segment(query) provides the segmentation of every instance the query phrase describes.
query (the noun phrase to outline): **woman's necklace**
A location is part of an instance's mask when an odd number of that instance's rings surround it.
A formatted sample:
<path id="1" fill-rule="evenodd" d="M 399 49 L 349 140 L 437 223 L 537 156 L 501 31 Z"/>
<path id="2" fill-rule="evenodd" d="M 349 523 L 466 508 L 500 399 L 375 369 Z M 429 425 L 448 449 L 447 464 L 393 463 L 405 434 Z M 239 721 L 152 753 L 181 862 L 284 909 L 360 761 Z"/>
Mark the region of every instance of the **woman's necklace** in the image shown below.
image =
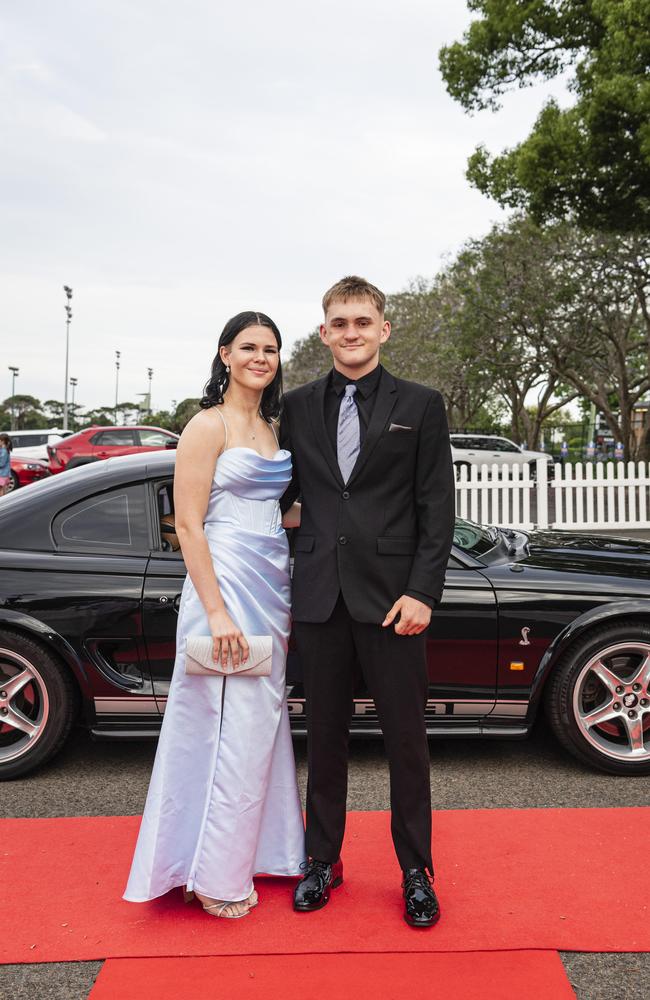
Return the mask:
<path id="1" fill-rule="evenodd" d="M 256 434 L 254 429 L 251 433 L 251 439 L 254 440 L 256 439 Z M 258 412 L 256 416 L 256 422 L 259 417 L 261 417 L 261 415 L 259 411 Z"/>
<path id="2" fill-rule="evenodd" d="M 253 428 L 252 432 L 249 428 L 248 431 L 250 435 L 251 440 L 256 440 L 256 432 Z M 257 423 L 258 418 L 263 420 L 261 413 L 261 411 L 258 411 L 255 418 L 255 423 Z"/>

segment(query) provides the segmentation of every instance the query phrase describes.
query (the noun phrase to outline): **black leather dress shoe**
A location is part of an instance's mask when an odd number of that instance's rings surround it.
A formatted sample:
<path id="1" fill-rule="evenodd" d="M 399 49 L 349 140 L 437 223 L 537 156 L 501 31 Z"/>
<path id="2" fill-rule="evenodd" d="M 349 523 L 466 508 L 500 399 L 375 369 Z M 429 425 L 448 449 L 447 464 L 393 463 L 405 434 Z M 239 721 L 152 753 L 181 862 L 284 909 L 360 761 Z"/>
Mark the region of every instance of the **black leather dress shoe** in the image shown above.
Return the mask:
<path id="1" fill-rule="evenodd" d="M 330 896 L 330 890 L 339 886 L 343 880 L 343 867 L 340 859 L 333 865 L 312 859 L 306 863 L 305 874 L 297 885 L 294 891 L 294 910 L 301 912 L 307 912 L 320 909 L 326 905 Z"/>
<path id="2" fill-rule="evenodd" d="M 440 910 L 437 898 L 432 886 L 432 879 L 424 869 L 413 868 L 403 871 L 404 880 L 402 884 L 405 903 L 405 919 L 411 926 L 425 928 L 433 926 L 440 919 Z"/>

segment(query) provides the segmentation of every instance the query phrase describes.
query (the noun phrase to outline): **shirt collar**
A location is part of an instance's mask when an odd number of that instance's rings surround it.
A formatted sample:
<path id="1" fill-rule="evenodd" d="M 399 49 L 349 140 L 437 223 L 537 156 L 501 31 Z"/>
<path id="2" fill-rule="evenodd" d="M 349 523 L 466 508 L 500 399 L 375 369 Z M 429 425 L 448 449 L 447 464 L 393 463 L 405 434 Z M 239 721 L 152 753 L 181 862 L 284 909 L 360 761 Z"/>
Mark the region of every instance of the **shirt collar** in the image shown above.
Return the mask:
<path id="1" fill-rule="evenodd" d="M 343 394 L 346 384 L 356 385 L 358 393 L 365 399 L 373 393 L 377 387 L 381 376 L 382 369 L 382 365 L 377 365 L 373 370 L 357 380 L 352 379 L 344 375 L 335 368 L 332 369 L 330 376 L 330 385 L 333 391 L 339 396 Z"/>

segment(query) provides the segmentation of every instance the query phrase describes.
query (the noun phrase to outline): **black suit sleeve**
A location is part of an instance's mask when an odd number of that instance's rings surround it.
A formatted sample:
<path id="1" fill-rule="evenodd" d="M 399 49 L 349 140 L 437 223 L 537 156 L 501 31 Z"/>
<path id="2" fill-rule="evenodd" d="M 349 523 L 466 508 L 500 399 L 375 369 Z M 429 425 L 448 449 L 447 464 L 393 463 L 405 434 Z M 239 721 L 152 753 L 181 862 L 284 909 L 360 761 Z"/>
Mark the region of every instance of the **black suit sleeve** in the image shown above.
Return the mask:
<path id="1" fill-rule="evenodd" d="M 280 447 L 289 451 L 292 453 L 292 479 L 280 500 L 280 506 L 283 516 L 300 495 L 300 487 L 297 467 L 297 463 L 292 445 L 290 425 L 290 421 L 286 397 L 281 417 L 279 439 Z"/>
<path id="2" fill-rule="evenodd" d="M 419 436 L 415 483 L 415 500 L 418 519 L 418 546 L 413 561 L 406 591 L 419 599 L 429 597 L 432 605 L 440 601 L 444 584 L 445 573 L 453 539 L 455 516 L 455 486 L 447 421 L 444 403 L 439 392 L 434 390 L 425 410 Z"/>

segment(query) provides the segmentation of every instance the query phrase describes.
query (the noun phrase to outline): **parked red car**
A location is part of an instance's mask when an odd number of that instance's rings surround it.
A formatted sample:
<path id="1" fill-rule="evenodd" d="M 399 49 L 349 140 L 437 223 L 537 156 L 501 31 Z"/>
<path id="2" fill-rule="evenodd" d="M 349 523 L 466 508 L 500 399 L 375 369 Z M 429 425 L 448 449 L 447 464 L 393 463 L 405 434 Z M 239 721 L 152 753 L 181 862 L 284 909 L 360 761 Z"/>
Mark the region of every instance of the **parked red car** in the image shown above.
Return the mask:
<path id="1" fill-rule="evenodd" d="M 118 427 L 95 426 L 78 432 L 53 445 L 48 445 L 49 465 L 51 472 L 55 473 L 115 456 L 172 448 L 176 448 L 179 436 L 170 431 L 150 426 L 138 426 Z"/>
<path id="2" fill-rule="evenodd" d="M 12 454 L 10 459 L 11 465 L 11 480 L 9 486 L 9 491 L 21 487 L 50 476 L 51 472 L 46 462 L 37 459 L 15 456 Z"/>

